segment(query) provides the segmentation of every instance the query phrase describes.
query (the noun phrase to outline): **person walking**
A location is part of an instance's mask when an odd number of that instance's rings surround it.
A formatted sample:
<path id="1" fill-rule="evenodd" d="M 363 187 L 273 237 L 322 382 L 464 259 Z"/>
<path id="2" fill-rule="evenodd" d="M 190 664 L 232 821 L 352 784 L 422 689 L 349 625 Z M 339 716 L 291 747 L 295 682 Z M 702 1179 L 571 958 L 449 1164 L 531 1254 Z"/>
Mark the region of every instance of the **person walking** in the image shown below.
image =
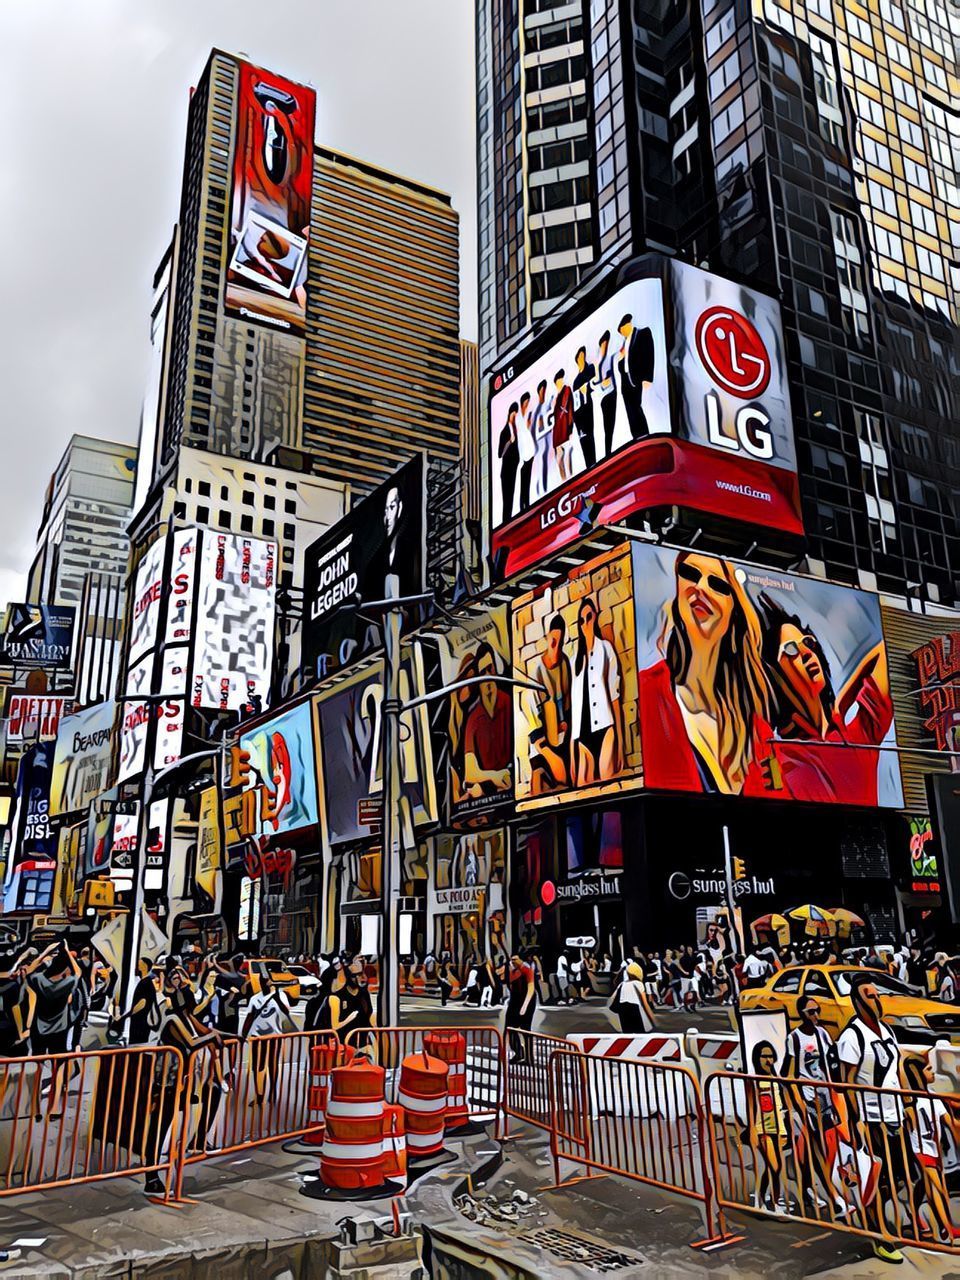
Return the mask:
<path id="1" fill-rule="evenodd" d="M 25 984 L 23 958 L 12 951 L 1 963 L 6 966 L 0 973 L 0 1058 L 17 1058 L 26 1056 L 29 1052 L 30 1033 L 35 999 L 33 991 Z"/>
<path id="2" fill-rule="evenodd" d="M 331 996 L 332 1028 L 343 1043 L 350 1032 L 360 1032 L 351 1042 L 358 1051 L 366 1047 L 370 1037 L 364 1033 L 375 1027 L 375 1017 L 369 992 L 362 980 L 362 965 L 355 959 L 347 963 L 344 972 L 344 985 Z"/>
<path id="3" fill-rule="evenodd" d="M 319 984 L 314 993 L 306 1003 L 304 1015 L 304 1030 L 309 1032 L 328 1031 L 332 1029 L 331 997 L 335 982 L 339 976 L 339 971 L 329 964 L 319 976 Z"/>
<path id="4" fill-rule="evenodd" d="M 50 945 L 25 967 L 24 976 L 33 989 L 36 997 L 35 1015 L 31 1032 L 31 1053 L 40 1056 L 66 1054 L 69 1050 L 71 1026 L 70 1005 L 80 981 L 80 971 L 75 959 L 64 942 L 60 941 Z M 51 1064 L 50 1092 L 48 1101 L 50 1118 L 58 1118 L 61 1114 L 60 1084 L 63 1076 L 63 1062 L 55 1059 Z"/>
<path id="5" fill-rule="evenodd" d="M 805 1195 L 816 1208 L 813 1172 L 827 1194 L 838 1216 L 845 1214 L 847 1207 L 834 1182 L 831 1173 L 837 1158 L 841 1120 L 836 1099 L 830 1088 L 841 1076 L 840 1062 L 836 1044 L 820 1022 L 821 1009 L 817 997 L 805 993 L 797 1001 L 799 1025 L 788 1033 L 780 1075 L 814 1082 L 798 1088 L 796 1094 L 797 1106 L 794 1113 L 800 1118 L 802 1142 L 797 1144 L 795 1155 L 799 1179 Z"/>
<path id="6" fill-rule="evenodd" d="M 648 1030 L 650 1025 L 646 1015 L 646 1005 L 644 971 L 636 961 L 631 961 L 627 964 L 625 974 L 615 992 L 610 1006 L 619 1018 L 621 1032 L 628 1034 L 637 1034 Z"/>
<path id="7" fill-rule="evenodd" d="M 949 1190 L 946 1184 L 942 1151 L 948 1137 L 955 1145 L 957 1138 L 957 1124 L 943 1100 L 932 1093 L 931 1088 L 935 1075 L 929 1056 L 907 1058 L 903 1065 L 904 1083 L 916 1095 L 907 1105 L 907 1119 L 912 1155 L 920 1170 L 925 1201 L 933 1220 L 919 1223 L 920 1238 L 930 1240 L 938 1229 L 942 1239 L 951 1244 L 960 1239 L 960 1226 L 953 1224 Z"/>
<path id="8" fill-rule="evenodd" d="M 516 1033 L 530 1031 L 537 1005 L 537 999 L 534 970 L 525 955 L 514 954 L 510 959 L 507 977 L 509 994 L 505 1013 L 504 1024 L 511 1048 L 511 1060 L 515 1063 L 530 1063 L 530 1048 L 526 1037 Z"/>
<path id="9" fill-rule="evenodd" d="M 274 983 L 269 971 L 265 965 L 261 965 L 259 975 L 259 989 L 249 1001 L 241 1035 L 250 1044 L 256 1106 L 263 1108 L 265 1099 L 274 1102 L 283 1043 L 278 1037 L 292 1025 L 290 1008 L 285 995 Z"/>
<path id="10" fill-rule="evenodd" d="M 132 994 L 130 1009 L 117 1020 L 121 1029 L 124 1023 L 128 1024 L 128 1044 L 133 1045 L 145 1045 L 152 1042 L 159 1031 L 161 1016 L 158 988 L 161 984 L 160 975 L 152 963 L 146 960 L 141 960 L 138 965 L 139 977 Z"/>
<path id="11" fill-rule="evenodd" d="M 440 994 L 441 1007 L 446 1007 L 454 985 L 450 953 L 444 952 L 441 957 L 437 971 L 437 982 Z"/>

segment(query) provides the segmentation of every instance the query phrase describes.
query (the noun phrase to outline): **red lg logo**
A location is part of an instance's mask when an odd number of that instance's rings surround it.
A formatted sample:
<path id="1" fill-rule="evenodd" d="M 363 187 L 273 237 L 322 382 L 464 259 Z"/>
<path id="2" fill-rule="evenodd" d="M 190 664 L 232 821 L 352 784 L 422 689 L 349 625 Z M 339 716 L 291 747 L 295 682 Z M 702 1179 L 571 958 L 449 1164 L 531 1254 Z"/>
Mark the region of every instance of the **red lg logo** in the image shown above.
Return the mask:
<path id="1" fill-rule="evenodd" d="M 762 340 L 753 324 L 744 316 L 730 308 L 718 306 L 706 310 L 699 319 L 696 330 L 696 344 L 701 361 L 717 385 L 739 398 L 752 399 L 762 394 L 769 382 L 771 369 L 769 357 Z"/>

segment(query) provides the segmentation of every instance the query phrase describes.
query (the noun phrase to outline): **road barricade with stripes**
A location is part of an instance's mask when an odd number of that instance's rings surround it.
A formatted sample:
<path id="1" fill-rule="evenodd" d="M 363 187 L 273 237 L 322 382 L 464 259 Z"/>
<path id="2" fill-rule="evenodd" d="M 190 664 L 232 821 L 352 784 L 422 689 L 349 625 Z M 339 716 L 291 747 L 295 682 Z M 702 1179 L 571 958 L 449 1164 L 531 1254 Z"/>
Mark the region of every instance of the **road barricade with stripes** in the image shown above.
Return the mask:
<path id="1" fill-rule="evenodd" d="M 705 1238 L 699 1244 L 713 1244 L 727 1237 L 725 1222 L 715 1199 L 710 1143 L 699 1085 L 690 1068 L 670 1062 L 633 1060 L 622 1057 L 587 1056 L 569 1049 L 551 1053 L 549 1067 L 552 1154 L 557 1185 L 563 1185 L 566 1176 L 565 1163 L 588 1169 L 587 1177 L 602 1173 L 617 1175 L 668 1190 L 701 1204 Z"/>
<path id="2" fill-rule="evenodd" d="M 466 1040 L 465 1090 L 468 1119 L 478 1123 L 495 1122 L 499 1128 L 504 1093 L 503 1046 L 499 1029 L 489 1026 L 458 1026 L 454 1029 Z M 358 1053 L 364 1053 L 386 1070 L 386 1096 L 388 1104 L 395 1105 L 398 1100 L 401 1063 L 407 1055 L 424 1052 L 424 1037 L 437 1036 L 438 1027 L 408 1027 L 404 1026 L 348 1032 L 347 1041 Z"/>
<path id="3" fill-rule="evenodd" d="M 178 1152 L 177 1126 L 182 1092 L 182 1058 L 175 1050 L 163 1047 L 135 1047 L 0 1060 L 0 1196 L 133 1175 L 167 1174 L 169 1186 Z"/>
<path id="4" fill-rule="evenodd" d="M 717 1074 L 706 1083 L 705 1102 L 717 1173 L 717 1200 L 722 1206 L 859 1234 L 875 1241 L 912 1245 L 960 1253 L 960 1212 L 951 1204 L 947 1155 L 952 1146 L 951 1133 L 960 1120 L 960 1097 L 898 1089 L 887 1089 L 738 1073 Z"/>

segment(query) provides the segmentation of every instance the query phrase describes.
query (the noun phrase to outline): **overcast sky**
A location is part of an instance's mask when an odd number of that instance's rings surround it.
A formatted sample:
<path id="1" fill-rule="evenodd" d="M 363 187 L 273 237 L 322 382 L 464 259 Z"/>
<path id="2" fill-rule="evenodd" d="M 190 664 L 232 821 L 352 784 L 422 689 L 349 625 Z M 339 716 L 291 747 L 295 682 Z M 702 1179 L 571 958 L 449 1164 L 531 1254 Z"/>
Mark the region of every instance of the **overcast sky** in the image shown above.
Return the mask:
<path id="1" fill-rule="evenodd" d="M 0 603 L 22 597 L 48 480 L 72 432 L 135 442 L 146 375 L 151 276 L 177 217 L 188 94 L 214 45 L 310 85 L 317 90 L 317 137 L 321 142 L 449 192 L 461 219 L 462 332 L 476 338 L 473 0 L 25 0 L 0 3 L 0 46 L 4 51 L 5 132 L 0 150 L 0 242 L 4 247 L 0 292 L 0 430 Z"/>

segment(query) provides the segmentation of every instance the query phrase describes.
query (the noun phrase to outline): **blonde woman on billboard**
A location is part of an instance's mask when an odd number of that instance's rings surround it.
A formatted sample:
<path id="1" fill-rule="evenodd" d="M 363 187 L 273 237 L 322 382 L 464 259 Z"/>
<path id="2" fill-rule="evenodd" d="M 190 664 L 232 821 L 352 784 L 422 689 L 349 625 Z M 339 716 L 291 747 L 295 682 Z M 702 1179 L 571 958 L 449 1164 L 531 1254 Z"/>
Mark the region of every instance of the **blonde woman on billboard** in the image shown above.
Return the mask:
<path id="1" fill-rule="evenodd" d="M 732 565 L 716 557 L 683 551 L 675 561 L 675 596 L 666 608 L 666 619 L 659 645 L 663 659 L 639 674 L 639 698 L 645 783 L 650 787 L 735 794 L 765 794 L 757 763 L 758 747 L 772 738 L 768 718 L 769 692 L 761 659 L 761 632 L 756 612 Z"/>
<path id="2" fill-rule="evenodd" d="M 599 633 L 599 610 L 593 597 L 585 597 L 579 605 L 577 646 L 573 668 L 572 713 L 572 763 L 573 785 L 582 786 L 613 778 L 620 769 L 622 753 L 621 712 L 621 676 L 619 659 L 613 644 Z"/>

